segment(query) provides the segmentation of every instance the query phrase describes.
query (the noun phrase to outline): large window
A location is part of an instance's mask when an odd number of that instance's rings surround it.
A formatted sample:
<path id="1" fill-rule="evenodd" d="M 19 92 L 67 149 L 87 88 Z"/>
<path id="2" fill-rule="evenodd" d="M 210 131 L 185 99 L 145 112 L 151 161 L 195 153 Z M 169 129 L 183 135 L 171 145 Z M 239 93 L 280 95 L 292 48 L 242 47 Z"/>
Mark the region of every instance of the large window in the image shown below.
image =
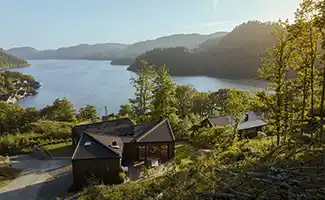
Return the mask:
<path id="1" fill-rule="evenodd" d="M 168 158 L 168 144 L 147 144 L 145 145 L 139 145 L 138 148 L 138 156 L 139 160 L 144 160 L 149 158 L 153 158 L 166 159 Z M 146 151 L 146 147 L 147 149 L 147 154 Z"/>
<path id="2" fill-rule="evenodd" d="M 153 144 L 148 146 L 148 157 L 154 157 L 163 158 L 167 158 L 168 156 L 168 145 L 164 144 Z"/>

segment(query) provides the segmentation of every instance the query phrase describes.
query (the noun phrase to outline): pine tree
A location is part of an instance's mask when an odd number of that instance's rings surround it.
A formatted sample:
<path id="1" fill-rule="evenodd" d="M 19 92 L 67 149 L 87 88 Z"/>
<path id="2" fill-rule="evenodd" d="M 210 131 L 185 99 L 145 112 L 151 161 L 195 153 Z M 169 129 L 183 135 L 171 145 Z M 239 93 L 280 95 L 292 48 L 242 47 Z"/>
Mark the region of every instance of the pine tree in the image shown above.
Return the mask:
<path id="1" fill-rule="evenodd" d="M 144 122 L 150 119 L 152 110 L 153 109 L 152 104 L 153 98 L 154 82 L 155 72 L 153 68 L 153 66 L 148 65 L 148 62 L 144 61 L 143 62 L 143 68 L 140 69 L 138 73 L 138 77 L 136 78 L 131 78 L 131 82 L 133 83 L 133 87 L 135 88 L 135 96 L 134 98 L 130 98 L 129 101 L 131 105 L 135 115 L 135 120 L 138 122 Z"/>
<path id="2" fill-rule="evenodd" d="M 159 68 L 155 77 L 154 81 L 155 85 L 153 91 L 153 111 L 152 115 L 154 119 L 164 118 L 169 117 L 170 114 L 176 112 L 175 101 L 176 103 L 176 96 L 175 85 L 172 81 L 167 69 L 166 66 L 162 66 L 164 67 Z"/>

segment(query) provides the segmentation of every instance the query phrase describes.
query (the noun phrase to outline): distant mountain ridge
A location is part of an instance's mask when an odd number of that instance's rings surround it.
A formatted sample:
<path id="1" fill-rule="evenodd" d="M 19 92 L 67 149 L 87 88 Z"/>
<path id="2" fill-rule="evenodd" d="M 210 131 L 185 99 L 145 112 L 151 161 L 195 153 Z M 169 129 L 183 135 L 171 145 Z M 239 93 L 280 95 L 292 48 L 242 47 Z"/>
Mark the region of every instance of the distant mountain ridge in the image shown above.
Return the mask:
<path id="1" fill-rule="evenodd" d="M 107 43 L 90 45 L 88 44 L 82 44 L 74 46 L 67 47 L 63 47 L 55 50 L 39 50 L 29 47 L 18 47 L 7 50 L 7 53 L 26 60 L 31 59 L 76 59 L 99 60 L 113 60 L 113 63 L 118 64 L 122 63 L 123 64 L 130 64 L 134 61 L 136 57 L 146 52 L 156 48 L 183 47 L 190 48 L 190 49 L 199 47 L 200 44 L 207 40 L 216 38 L 217 37 L 222 37 L 228 33 L 226 32 L 219 32 L 211 34 L 206 35 L 196 34 L 178 34 L 167 36 L 157 38 L 157 39 L 138 42 L 130 45 L 117 43 Z"/>
<path id="2" fill-rule="evenodd" d="M 123 55 L 131 57 L 141 55 L 141 54 L 156 48 L 163 48 L 180 47 L 184 47 L 190 49 L 197 48 L 199 45 L 207 40 L 225 36 L 228 32 L 218 32 L 211 34 L 207 35 L 193 34 L 176 34 L 174 35 L 161 37 L 153 40 L 149 40 L 135 43 L 129 46 L 123 51 Z"/>
<path id="3" fill-rule="evenodd" d="M 102 44 L 96 44 L 92 45 L 86 44 L 81 44 L 73 46 L 68 47 L 64 47 L 54 50 L 39 50 L 29 47 L 18 47 L 7 50 L 7 53 L 11 54 L 18 57 L 22 59 L 85 59 L 88 57 L 87 56 L 99 53 L 106 52 L 116 52 L 123 49 L 127 46 L 126 44 L 114 43 L 104 43 Z"/>
<path id="4" fill-rule="evenodd" d="M 0 69 L 8 68 L 12 68 L 25 67 L 30 65 L 27 62 L 16 57 L 6 53 L 3 49 L 0 49 Z"/>
<path id="5" fill-rule="evenodd" d="M 146 60 L 151 64 L 157 65 L 157 67 L 165 65 L 169 70 L 171 75 L 180 76 L 195 76 L 200 75 L 214 77 L 218 77 L 236 79 L 249 79 L 256 78 L 257 71 L 261 64 L 261 58 L 266 55 L 266 49 L 272 47 L 276 41 L 275 37 L 271 34 L 273 23 L 262 23 L 258 21 L 250 21 L 236 27 L 228 34 L 221 38 L 217 38 L 205 41 L 197 48 L 191 50 L 183 47 L 175 48 L 158 48 L 147 52 L 139 56 L 133 64 L 127 69 L 136 72 L 143 66 L 141 60 Z"/>

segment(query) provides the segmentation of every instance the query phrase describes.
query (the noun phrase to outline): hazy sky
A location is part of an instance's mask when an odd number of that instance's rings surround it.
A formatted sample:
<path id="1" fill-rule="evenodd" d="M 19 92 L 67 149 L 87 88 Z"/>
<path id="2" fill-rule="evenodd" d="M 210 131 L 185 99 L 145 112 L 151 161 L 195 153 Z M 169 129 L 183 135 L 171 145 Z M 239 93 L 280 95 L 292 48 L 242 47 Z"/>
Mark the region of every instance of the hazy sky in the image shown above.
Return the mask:
<path id="1" fill-rule="evenodd" d="M 133 43 L 139 41 L 177 33 L 199 33 L 206 34 L 221 31 L 231 31 L 233 27 L 249 20 L 274 21 L 280 18 L 284 19 L 293 17 L 293 13 L 298 6 L 300 0 L 0 0 L 0 17 L 1 21 L 0 40 L 0 48 L 9 48 L 21 46 L 29 46 L 40 49 L 55 48 L 74 45 L 82 43 L 89 43 L 89 44 L 110 42 Z"/>

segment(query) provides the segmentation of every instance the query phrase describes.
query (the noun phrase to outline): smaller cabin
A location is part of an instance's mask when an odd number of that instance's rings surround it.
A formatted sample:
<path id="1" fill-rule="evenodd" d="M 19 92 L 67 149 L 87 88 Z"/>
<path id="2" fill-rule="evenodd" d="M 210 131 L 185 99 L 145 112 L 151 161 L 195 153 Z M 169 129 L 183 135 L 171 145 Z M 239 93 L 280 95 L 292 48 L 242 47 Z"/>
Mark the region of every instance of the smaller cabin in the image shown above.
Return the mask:
<path id="1" fill-rule="evenodd" d="M 256 137 L 258 132 L 263 130 L 263 129 L 267 124 L 266 122 L 262 120 L 260 115 L 254 112 L 247 112 L 241 117 L 242 119 L 238 126 L 238 132 L 241 137 L 247 137 L 249 138 Z M 197 131 L 199 128 L 206 127 L 220 126 L 235 125 L 235 121 L 238 116 L 217 116 L 213 117 L 209 117 L 205 119 L 198 125 L 196 125 L 192 127 L 192 131 Z"/>

